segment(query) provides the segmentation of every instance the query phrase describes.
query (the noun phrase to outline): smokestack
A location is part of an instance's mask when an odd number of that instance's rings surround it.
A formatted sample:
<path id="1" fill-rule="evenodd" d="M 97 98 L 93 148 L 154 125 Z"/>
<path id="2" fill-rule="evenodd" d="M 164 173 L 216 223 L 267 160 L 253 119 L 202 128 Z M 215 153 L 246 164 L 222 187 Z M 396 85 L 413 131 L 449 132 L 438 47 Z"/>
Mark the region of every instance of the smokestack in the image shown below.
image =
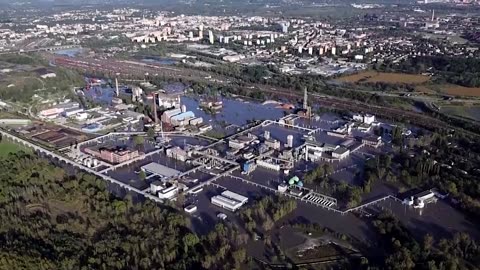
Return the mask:
<path id="1" fill-rule="evenodd" d="M 157 93 L 153 93 L 153 109 L 154 117 L 155 125 L 159 124 L 158 123 L 158 119 L 157 108 L 156 104 L 157 100 L 156 102 Z"/>
<path id="2" fill-rule="evenodd" d="M 116 95 L 118 98 L 119 94 L 118 80 L 116 77 L 115 81 L 116 87 Z"/>

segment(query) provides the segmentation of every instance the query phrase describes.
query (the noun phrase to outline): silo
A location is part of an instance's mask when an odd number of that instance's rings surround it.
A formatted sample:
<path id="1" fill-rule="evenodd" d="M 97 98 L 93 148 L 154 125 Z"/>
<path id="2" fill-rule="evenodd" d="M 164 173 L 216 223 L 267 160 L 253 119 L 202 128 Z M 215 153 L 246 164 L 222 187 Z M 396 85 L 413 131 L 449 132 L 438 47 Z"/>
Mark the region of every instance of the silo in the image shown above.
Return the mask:
<path id="1" fill-rule="evenodd" d="M 293 146 L 293 135 L 288 135 L 287 138 L 287 147 L 292 148 Z"/>

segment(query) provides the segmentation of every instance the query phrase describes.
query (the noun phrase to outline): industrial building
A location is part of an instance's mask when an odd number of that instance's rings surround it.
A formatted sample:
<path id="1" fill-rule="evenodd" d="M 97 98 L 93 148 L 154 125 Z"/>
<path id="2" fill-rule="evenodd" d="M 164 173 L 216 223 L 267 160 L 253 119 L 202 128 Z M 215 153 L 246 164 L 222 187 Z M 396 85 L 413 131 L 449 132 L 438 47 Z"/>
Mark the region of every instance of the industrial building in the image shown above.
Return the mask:
<path id="1" fill-rule="evenodd" d="M 191 111 L 187 111 L 185 105 L 182 105 L 181 108 L 177 108 L 171 109 L 166 111 L 162 114 L 161 119 L 162 122 L 170 124 L 174 126 L 175 126 L 198 125 L 203 123 L 203 119 L 200 117 L 195 117 L 195 114 Z"/>
<path id="2" fill-rule="evenodd" d="M 370 125 L 374 123 L 376 119 L 374 115 L 367 114 L 363 115 L 359 114 L 355 114 L 354 116 L 353 114 L 353 120 L 359 122 L 364 123 L 368 125 Z"/>
<path id="3" fill-rule="evenodd" d="M 190 120 L 194 118 L 195 118 L 195 114 L 191 111 L 187 111 L 173 116 L 169 120 L 171 124 L 175 126 L 181 126 L 188 125 L 189 121 Z"/>
<path id="4" fill-rule="evenodd" d="M 228 143 L 228 145 L 230 148 L 239 149 L 243 149 L 245 147 L 246 143 L 246 142 L 235 139 L 230 139 Z"/>
<path id="5" fill-rule="evenodd" d="M 190 153 L 177 146 L 178 147 L 174 147 L 166 149 L 166 155 L 171 158 L 182 161 L 186 161 L 190 156 Z"/>
<path id="6" fill-rule="evenodd" d="M 372 147 L 377 148 L 382 144 L 380 136 L 376 136 L 373 135 L 369 136 L 368 136 L 362 139 L 362 142 L 364 145 Z"/>
<path id="7" fill-rule="evenodd" d="M 176 185 L 172 185 L 167 187 L 165 184 L 160 181 L 155 181 L 150 184 L 150 192 L 153 194 L 157 195 L 161 199 L 170 199 L 174 198 L 177 194 L 179 189 Z"/>
<path id="8" fill-rule="evenodd" d="M 248 198 L 246 197 L 230 191 L 226 190 L 219 195 L 213 196 L 211 199 L 211 203 L 217 206 L 228 210 L 234 212 L 240 208 L 242 206 L 248 202 Z"/>
<path id="9" fill-rule="evenodd" d="M 260 167 L 266 168 L 267 169 L 276 171 L 280 171 L 281 167 L 280 164 L 279 164 L 275 162 L 271 159 L 261 160 L 260 159 L 256 161 L 256 164 Z"/>
<path id="10" fill-rule="evenodd" d="M 180 174 L 181 172 L 177 170 L 170 168 L 158 163 L 153 162 L 148 164 L 141 167 L 141 170 L 161 177 L 169 178 Z"/>
<path id="11" fill-rule="evenodd" d="M 170 123 L 170 118 L 174 116 L 175 115 L 180 114 L 182 112 L 180 108 L 176 108 L 174 109 L 168 110 L 163 113 L 161 117 L 161 121 L 166 123 Z"/>
<path id="12" fill-rule="evenodd" d="M 339 147 L 332 152 L 332 157 L 336 159 L 342 160 L 347 157 L 349 156 L 350 152 L 351 151 L 342 146 L 340 147 Z"/>
<path id="13" fill-rule="evenodd" d="M 101 147 L 97 149 L 93 148 L 86 148 L 82 151 L 93 156 L 99 159 L 107 162 L 111 164 L 117 164 L 125 162 L 144 155 L 144 153 L 137 151 L 139 150 L 129 149 L 124 146 L 116 146 L 112 147 Z"/>
<path id="14" fill-rule="evenodd" d="M 405 199 L 403 203 L 407 205 L 412 206 L 415 208 L 424 208 L 426 204 L 437 201 L 437 199 L 434 192 L 430 190 L 427 190 Z"/>

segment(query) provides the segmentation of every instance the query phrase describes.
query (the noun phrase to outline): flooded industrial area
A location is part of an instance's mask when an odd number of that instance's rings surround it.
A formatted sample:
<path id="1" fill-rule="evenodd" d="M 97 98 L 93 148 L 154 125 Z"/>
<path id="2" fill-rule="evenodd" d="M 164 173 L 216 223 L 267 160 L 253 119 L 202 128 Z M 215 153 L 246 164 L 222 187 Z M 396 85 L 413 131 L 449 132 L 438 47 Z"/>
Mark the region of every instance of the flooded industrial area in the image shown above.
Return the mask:
<path id="1" fill-rule="evenodd" d="M 367 176 L 365 172 L 374 160 L 378 166 L 380 160 L 393 155 L 399 148 L 392 144 L 394 129 L 398 130 L 405 141 L 417 142 L 426 132 L 412 125 L 398 126 L 391 122 L 369 114 L 353 113 L 349 115 L 315 111 L 307 104 L 294 105 L 273 101 L 261 102 L 247 98 L 199 95 L 190 92 L 187 85 L 180 83 L 168 83 L 162 86 L 162 91 L 146 93 L 138 87 L 119 85 L 118 81 L 86 78 L 87 87 L 77 90 L 77 95 L 95 105 L 93 109 L 70 108 L 66 105 L 60 108 L 67 112 L 52 121 L 89 132 L 93 136 L 62 147 L 62 153 L 70 158 L 74 164 L 80 164 L 97 175 L 114 182 L 107 186 L 111 192 L 122 197 L 129 193 L 136 202 L 150 199 L 178 210 L 190 221 L 189 225 L 194 232 L 205 235 L 212 231 L 219 222 L 233 223 L 243 233 L 253 234 L 246 227 L 242 210 L 252 208 L 264 198 L 283 198 L 297 203 L 295 209 L 285 214 L 268 231 L 259 225 L 247 245 L 249 255 L 261 260 L 272 260 L 272 255 L 262 238 L 267 238 L 281 246 L 289 255 L 301 261 L 303 256 L 313 256 L 312 246 L 322 246 L 324 254 L 339 252 L 358 255 L 358 250 L 344 244 L 350 242 L 357 247 L 375 249 L 378 233 L 372 225 L 372 218 L 383 212 L 390 212 L 420 240 L 427 232 L 440 237 L 451 237 L 454 233 L 465 231 L 478 239 L 479 231 L 449 200 L 429 189 L 415 192 L 415 200 L 404 195 L 405 187 L 380 179 L 368 185 L 368 191 L 364 189 Z M 327 233 L 313 237 L 298 229 L 309 224 L 317 226 Z M 145 118 L 141 112 L 131 110 L 131 102 L 140 102 L 144 111 L 151 113 Z M 360 194 L 353 203 L 351 194 L 355 191 Z M 147 61 L 166 61 L 169 59 L 150 59 Z M 40 136 L 49 141 L 52 136 Z"/>

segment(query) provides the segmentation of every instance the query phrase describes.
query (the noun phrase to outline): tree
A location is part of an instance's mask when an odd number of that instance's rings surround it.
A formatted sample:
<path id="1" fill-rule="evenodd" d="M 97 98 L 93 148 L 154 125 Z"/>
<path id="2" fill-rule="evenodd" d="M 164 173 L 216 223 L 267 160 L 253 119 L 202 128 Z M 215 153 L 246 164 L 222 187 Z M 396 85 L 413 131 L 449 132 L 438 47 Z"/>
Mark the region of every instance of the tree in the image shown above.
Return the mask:
<path id="1" fill-rule="evenodd" d="M 151 139 L 153 139 L 155 136 L 155 130 L 153 128 L 149 128 L 147 131 L 147 137 Z"/>
<path id="2" fill-rule="evenodd" d="M 183 238 L 184 249 L 185 253 L 187 252 L 190 247 L 193 247 L 199 243 L 200 241 L 197 235 L 191 233 L 187 233 Z"/>
<path id="3" fill-rule="evenodd" d="M 434 241 L 433 237 L 429 234 L 428 234 L 424 236 L 423 244 L 423 248 L 426 253 L 429 254 L 433 246 L 434 242 Z"/>
<path id="4" fill-rule="evenodd" d="M 333 166 L 329 163 L 325 163 L 323 166 L 323 170 L 326 175 L 331 175 L 333 172 Z"/>
<path id="5" fill-rule="evenodd" d="M 144 145 L 145 141 L 144 137 L 143 136 L 135 135 L 133 138 L 133 142 L 135 146 L 140 146 Z"/>
<path id="6" fill-rule="evenodd" d="M 140 170 L 139 174 L 139 178 L 143 181 L 145 181 L 147 177 L 146 172 L 144 170 Z"/>

